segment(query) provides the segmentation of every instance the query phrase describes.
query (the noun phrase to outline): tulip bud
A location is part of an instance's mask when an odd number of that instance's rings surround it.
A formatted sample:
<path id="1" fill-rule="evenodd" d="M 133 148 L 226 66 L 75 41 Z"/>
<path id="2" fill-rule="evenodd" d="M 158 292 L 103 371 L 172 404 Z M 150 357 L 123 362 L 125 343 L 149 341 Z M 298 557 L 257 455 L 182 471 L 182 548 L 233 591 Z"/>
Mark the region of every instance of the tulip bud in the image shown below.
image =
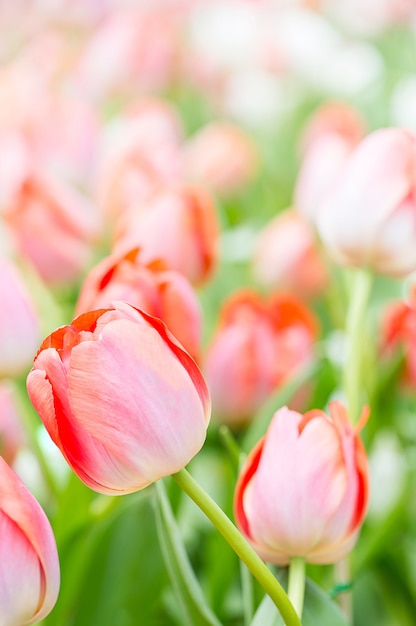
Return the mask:
<path id="1" fill-rule="evenodd" d="M 43 342 L 27 380 L 28 393 L 47 430 L 73 470 L 88 487 L 102 493 L 115 495 L 137 491 L 162 477 L 181 470 L 203 445 L 210 414 L 210 400 L 205 382 L 195 363 L 172 335 L 163 322 L 123 302 L 116 302 L 112 307 L 82 314 L 69 325 L 59 328 Z"/>
<path id="2" fill-rule="evenodd" d="M 44 512 L 34 497 L 4 460 L 0 456 L 0 597 L 1 623 L 5 626 L 24 626 L 36 623 L 49 614 L 56 602 L 59 590 L 60 576 L 58 556 L 53 531 Z"/>
<path id="3" fill-rule="evenodd" d="M 343 264 L 367 268 L 386 275 L 402 277 L 416 269 L 416 204 L 415 200 L 416 182 L 416 137 L 404 129 L 389 128 L 379 130 L 371 134 L 353 151 L 333 192 L 322 208 L 318 218 L 318 230 L 324 243 L 335 260 Z"/>
<path id="4" fill-rule="evenodd" d="M 192 286 L 183 275 L 172 270 L 167 270 L 162 262 L 143 264 L 140 259 L 140 250 L 136 248 L 118 255 L 113 255 L 104 259 L 89 273 L 82 286 L 76 309 L 77 314 L 92 310 L 109 306 L 114 300 L 123 300 L 164 321 L 171 331 L 193 358 L 198 359 L 201 337 L 201 314 L 199 302 Z"/>
<path id="5" fill-rule="evenodd" d="M 352 549 L 365 515 L 368 503 L 368 468 L 365 450 L 355 430 L 350 424 L 345 407 L 336 401 L 330 405 L 331 419 L 322 411 L 314 410 L 302 415 L 285 407 L 276 412 L 266 434 L 249 455 L 240 474 L 235 493 L 235 515 L 238 526 L 262 558 L 269 562 L 285 566 L 293 556 L 301 557 L 310 563 L 327 564 L 336 562 Z M 366 418 L 368 413 L 364 411 L 359 426 Z"/>

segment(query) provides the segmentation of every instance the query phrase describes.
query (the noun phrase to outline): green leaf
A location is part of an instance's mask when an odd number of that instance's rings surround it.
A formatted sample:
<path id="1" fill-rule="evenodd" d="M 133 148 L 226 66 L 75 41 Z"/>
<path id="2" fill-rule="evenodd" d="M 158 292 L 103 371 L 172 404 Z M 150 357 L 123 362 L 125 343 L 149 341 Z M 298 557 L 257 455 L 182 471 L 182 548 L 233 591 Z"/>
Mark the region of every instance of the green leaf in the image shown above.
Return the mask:
<path id="1" fill-rule="evenodd" d="M 202 591 L 193 571 L 187 554 L 162 481 L 158 481 L 155 486 L 157 497 L 156 524 L 161 547 L 172 585 L 182 606 L 185 623 L 191 626 L 221 626 L 219 621 L 207 603 Z"/>
<path id="2" fill-rule="evenodd" d="M 328 594 L 324 592 L 321 588 L 309 579 L 306 579 L 305 599 L 302 617 L 302 626 L 349 626 L 349 622 L 336 603 L 331 600 Z M 258 609 L 250 626 L 283 626 L 283 622 L 281 617 L 277 612 L 276 608 L 268 596 L 265 596 Z M 278 574 L 279 581 L 286 586 L 287 584 L 287 572 L 283 571 Z"/>

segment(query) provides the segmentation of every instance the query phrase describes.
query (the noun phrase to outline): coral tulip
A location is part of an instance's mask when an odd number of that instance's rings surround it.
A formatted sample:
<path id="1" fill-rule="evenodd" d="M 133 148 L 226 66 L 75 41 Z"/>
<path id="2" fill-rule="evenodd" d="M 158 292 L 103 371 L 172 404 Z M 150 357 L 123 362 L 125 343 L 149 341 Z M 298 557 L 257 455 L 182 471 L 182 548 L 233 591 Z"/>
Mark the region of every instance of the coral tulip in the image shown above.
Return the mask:
<path id="1" fill-rule="evenodd" d="M 235 494 L 235 514 L 237 525 L 263 559 L 281 565 L 287 564 L 291 557 L 303 557 L 310 563 L 327 564 L 336 562 L 352 549 L 365 515 L 368 503 L 368 469 L 365 449 L 355 430 L 350 424 L 345 407 L 336 401 L 330 405 L 332 420 L 320 410 L 310 411 L 302 415 L 285 407 L 276 412 L 265 436 L 252 451 L 246 461 L 239 478 Z M 366 418 L 368 413 L 364 411 L 359 426 Z"/>
<path id="2" fill-rule="evenodd" d="M 318 229 L 324 243 L 335 260 L 343 264 L 367 268 L 385 275 L 402 277 L 416 269 L 416 203 L 415 199 L 416 185 L 416 137 L 405 129 L 389 128 L 376 131 L 366 137 L 352 153 L 338 182 L 319 214 Z"/>
<path id="3" fill-rule="evenodd" d="M 192 286 L 183 275 L 172 270 L 167 270 L 161 262 L 145 264 L 140 261 L 140 249 L 133 249 L 119 255 L 113 255 L 104 259 L 89 273 L 84 282 L 77 303 L 76 314 L 108 306 L 115 300 L 123 300 L 163 320 L 171 331 L 193 358 L 198 359 L 200 347 L 202 325 L 200 304 Z"/>
<path id="4" fill-rule="evenodd" d="M 117 302 L 112 307 L 82 314 L 69 325 L 57 329 L 42 344 L 27 379 L 28 394 L 47 430 L 73 470 L 86 485 L 101 493 L 116 495 L 136 491 L 163 477 L 181 470 L 203 445 L 210 412 L 210 400 L 205 382 L 194 361 L 172 335 L 163 322 L 123 302 Z"/>
<path id="5" fill-rule="evenodd" d="M 53 531 L 44 512 L 34 497 L 4 460 L 0 456 L 0 600 L 1 622 L 3 626 L 24 626 L 36 623 L 49 614 L 56 602 L 60 584 L 60 574 L 58 556 Z"/>

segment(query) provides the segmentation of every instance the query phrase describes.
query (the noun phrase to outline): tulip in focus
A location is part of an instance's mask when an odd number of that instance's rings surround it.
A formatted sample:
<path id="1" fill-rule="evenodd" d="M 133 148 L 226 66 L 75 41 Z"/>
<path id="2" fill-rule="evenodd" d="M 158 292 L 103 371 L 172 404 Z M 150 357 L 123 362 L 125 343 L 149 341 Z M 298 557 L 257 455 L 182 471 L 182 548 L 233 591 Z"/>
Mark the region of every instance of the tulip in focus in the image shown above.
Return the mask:
<path id="1" fill-rule="evenodd" d="M 25 284 L 17 268 L 9 259 L 0 257 L 0 290 L 1 296 L 0 319 L 0 377 L 17 375 L 25 371 L 29 367 L 40 340 L 40 323 L 35 308 Z"/>
<path id="2" fill-rule="evenodd" d="M 194 361 L 175 339 L 162 321 L 121 301 L 108 308 L 86 313 L 74 319 L 71 325 L 59 328 L 43 342 L 27 379 L 28 394 L 52 439 L 78 477 L 90 488 L 104 494 L 119 495 L 139 490 L 162 477 L 181 470 L 203 445 L 210 414 L 210 399 L 204 379 Z"/>
<path id="3" fill-rule="evenodd" d="M 0 602 L 1 624 L 5 626 L 24 626 L 38 622 L 49 614 L 57 600 L 60 583 L 60 574 L 58 557 L 54 535 L 46 515 L 34 497 L 4 460 L 0 456 Z"/>
<path id="4" fill-rule="evenodd" d="M 250 291 L 241 291 L 230 297 L 223 306 L 219 325 L 212 342 L 207 351 L 204 370 L 212 399 L 214 413 L 222 421 L 230 424 L 239 425 L 251 420 L 264 402 L 272 392 L 313 360 L 313 347 L 317 332 L 317 328 L 314 316 L 301 301 L 293 296 L 279 295 L 264 301 L 255 293 Z"/>
<path id="5" fill-rule="evenodd" d="M 397 127 L 373 131 L 352 153 L 332 194 L 324 204 L 318 218 L 318 230 L 325 245 L 335 260 L 342 264 L 369 269 L 381 274 L 396 277 L 403 277 L 416 269 L 416 137 L 408 131 Z"/>
<path id="6" fill-rule="evenodd" d="M 91 270 L 84 282 L 78 300 L 76 310 L 77 315 L 91 310 L 108 307 L 112 301 L 123 300 L 164 321 L 173 334 L 194 359 L 198 360 L 201 340 L 202 325 L 200 305 L 193 287 L 183 275 L 172 270 L 167 270 L 162 262 L 143 264 L 140 259 L 140 250 L 136 248 L 117 255 L 107 257 Z"/>
<path id="7" fill-rule="evenodd" d="M 230 194 L 238 191 L 242 188 L 252 179 L 257 167 L 257 156 L 254 144 L 247 135 L 237 126 L 230 123 L 220 122 L 212 122 L 198 131 L 188 142 L 184 148 L 185 168 L 188 175 L 191 179 L 205 184 L 213 191 L 220 194 Z"/>
<path id="8" fill-rule="evenodd" d="M 235 495 L 235 513 L 237 524 L 242 532 L 263 559 L 279 565 L 287 565 L 292 557 L 302 557 L 310 563 L 327 564 L 336 562 L 348 553 L 356 542 L 368 505 L 368 468 L 365 450 L 356 430 L 351 426 L 345 407 L 337 401 L 330 404 L 331 418 L 319 410 L 309 411 L 303 415 L 284 407 L 275 413 L 266 435 L 254 448 L 245 462 L 237 484 Z M 366 418 L 368 413 L 364 412 L 359 427 Z"/>
<path id="9" fill-rule="evenodd" d="M 188 185 L 177 189 L 163 191 L 153 197 L 148 203 L 144 204 L 135 212 L 131 211 L 124 221 L 120 221 L 118 237 L 115 248 L 116 252 L 127 247 L 140 247 L 143 262 L 148 263 L 160 259 L 165 263 L 168 268 L 182 273 L 193 284 L 199 284 L 210 278 L 217 263 L 218 255 L 219 229 L 215 205 L 210 194 L 201 187 Z"/>
<path id="10" fill-rule="evenodd" d="M 294 202 L 297 211 L 310 222 L 315 223 L 321 206 L 331 192 L 341 175 L 346 162 L 352 151 L 364 136 L 364 123 L 355 109 L 345 104 L 337 103 L 330 103 L 319 108 L 310 119 L 303 133 L 301 142 L 302 160 L 294 192 Z"/>
<path id="11" fill-rule="evenodd" d="M 326 269 L 315 244 L 315 234 L 310 226 L 298 212 L 291 210 L 286 210 L 272 219 L 258 235 L 252 262 L 252 269 L 254 276 L 259 283 L 267 288 L 271 288 L 290 291 L 305 297 L 311 297 L 322 292 L 326 285 L 328 278 Z"/>

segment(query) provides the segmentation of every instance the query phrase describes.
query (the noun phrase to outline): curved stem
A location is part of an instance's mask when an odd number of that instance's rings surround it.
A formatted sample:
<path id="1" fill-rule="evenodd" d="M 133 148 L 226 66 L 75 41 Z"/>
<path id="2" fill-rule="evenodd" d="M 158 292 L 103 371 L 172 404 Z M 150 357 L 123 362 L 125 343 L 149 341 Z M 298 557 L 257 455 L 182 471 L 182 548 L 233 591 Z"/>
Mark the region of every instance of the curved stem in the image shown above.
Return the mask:
<path id="1" fill-rule="evenodd" d="M 292 603 L 300 619 L 302 617 L 305 589 L 305 572 L 306 566 L 304 558 L 300 557 L 293 557 L 290 561 L 288 579 L 288 596 Z"/>
<path id="2" fill-rule="evenodd" d="M 367 307 L 372 283 L 372 274 L 366 270 L 356 269 L 353 273 L 351 279 L 349 305 L 346 322 L 346 336 L 347 348 L 343 385 L 346 396 L 351 423 L 355 424 L 361 414 L 362 404 L 362 395 L 363 361 L 364 333 Z"/>
<path id="3" fill-rule="evenodd" d="M 224 537 L 232 548 L 249 569 L 272 600 L 278 609 L 287 626 L 302 626 L 293 606 L 281 585 L 231 521 L 223 511 L 192 477 L 185 468 L 171 476 L 205 514 Z"/>

